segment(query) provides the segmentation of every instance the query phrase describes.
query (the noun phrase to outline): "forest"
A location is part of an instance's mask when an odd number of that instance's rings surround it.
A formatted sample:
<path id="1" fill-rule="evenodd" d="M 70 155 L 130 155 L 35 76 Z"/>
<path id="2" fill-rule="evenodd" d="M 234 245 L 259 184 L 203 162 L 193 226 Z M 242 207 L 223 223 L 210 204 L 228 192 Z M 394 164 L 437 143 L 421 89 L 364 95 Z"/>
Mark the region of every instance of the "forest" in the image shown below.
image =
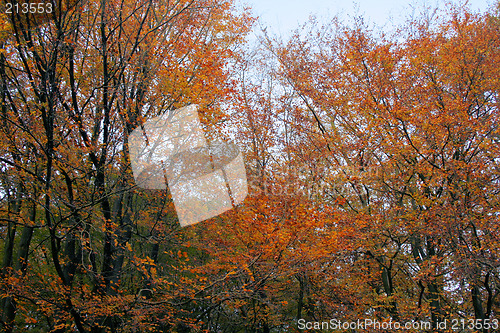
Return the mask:
<path id="1" fill-rule="evenodd" d="M 266 333 L 279 332 L 500 332 L 500 2 L 483 12 L 474 12 L 466 4 L 450 3 L 439 9 L 426 7 L 389 32 L 381 32 L 359 16 L 347 22 L 334 16 L 328 21 L 312 18 L 287 38 L 260 31 L 251 43 L 250 35 L 259 29 L 251 8 L 241 8 L 234 0 L 36 0 L 11 3 L 1 0 L 0 23 L 0 329 L 4 332 L 176 332 Z M 200 121 L 208 141 L 233 140 L 244 158 L 249 195 L 240 204 L 220 215 L 182 228 L 169 189 L 145 189 L 137 186 L 132 172 L 128 139 L 133 130 L 153 118 L 192 104 L 198 105 Z M 381 323 L 363 327 L 348 324 L 362 320 Z"/>

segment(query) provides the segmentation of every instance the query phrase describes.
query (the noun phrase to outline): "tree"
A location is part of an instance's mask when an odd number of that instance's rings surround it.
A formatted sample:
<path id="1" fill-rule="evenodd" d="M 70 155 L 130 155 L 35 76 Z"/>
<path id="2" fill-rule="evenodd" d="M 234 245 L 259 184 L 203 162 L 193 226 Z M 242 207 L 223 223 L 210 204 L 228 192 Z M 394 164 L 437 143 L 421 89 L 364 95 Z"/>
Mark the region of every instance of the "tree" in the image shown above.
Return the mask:
<path id="1" fill-rule="evenodd" d="M 134 2 L 125 0 L 80 3 L 41 22 L 25 17 L 20 25 L 7 25 L 3 31 L 15 31 L 4 42 L 0 56 L 2 111 L 0 133 L 0 206 L 2 265 L 0 284 L 3 330 L 12 331 L 144 332 L 278 332 L 298 330 L 299 320 L 318 321 L 337 319 L 345 322 L 365 318 L 395 322 L 430 321 L 435 332 L 441 320 L 476 318 L 481 324 L 498 317 L 499 300 L 498 251 L 498 155 L 499 32 L 494 15 L 471 14 L 466 8 L 451 7 L 442 15 L 413 19 L 394 36 L 376 36 L 360 20 L 350 27 L 333 21 L 327 26 L 312 25 L 283 44 L 266 37 L 254 53 L 240 52 L 239 46 L 252 21 L 247 12 L 236 14 L 230 1 Z M 126 137 L 148 119 L 190 103 L 200 104 L 202 122 L 211 140 L 230 134 L 245 153 L 250 192 L 243 204 L 217 217 L 180 230 L 169 191 L 140 190 L 133 184 Z M 366 332 L 388 331 L 368 326 Z"/>
<path id="2" fill-rule="evenodd" d="M 40 22 L 29 16 L 24 18 L 22 29 L 14 23 L 10 28 L 15 32 L 3 44 L 0 59 L 2 110 L 1 122 L 2 216 L 4 236 L 2 282 L 2 326 L 8 332 L 19 329 L 61 332 L 74 328 L 81 332 L 150 330 L 160 327 L 167 328 L 175 325 L 176 308 L 144 304 L 143 298 L 154 298 L 154 288 L 163 288 L 170 283 L 160 277 L 171 273 L 156 268 L 161 253 L 177 247 L 183 236 L 176 224 L 171 198 L 165 193 L 153 193 L 136 189 L 131 175 L 127 143 L 127 135 L 149 117 L 189 103 L 198 103 L 204 112 L 202 121 L 210 128 L 216 130 L 224 119 L 224 108 L 230 101 L 233 88 L 229 69 L 237 43 L 242 40 L 251 20 L 247 14 L 235 15 L 231 1 L 134 2 L 124 1 L 84 1 L 65 11 L 54 10 L 48 21 Z M 156 315 L 157 322 L 149 321 Z"/>
<path id="3" fill-rule="evenodd" d="M 295 92 L 295 121 L 300 127 L 301 142 L 292 148 L 308 170 L 316 170 L 316 178 L 321 180 L 325 201 L 344 212 L 344 221 L 353 223 L 331 225 L 341 231 L 348 226 L 358 236 L 347 243 L 348 255 L 342 254 L 344 264 L 332 265 L 331 275 L 339 278 L 331 290 L 344 289 L 344 294 L 357 293 L 357 299 L 345 302 L 352 304 L 339 313 L 330 307 L 330 312 L 346 318 L 359 318 L 360 313 L 374 313 L 381 318 L 391 317 L 396 320 L 431 319 L 435 328 L 440 320 L 465 316 L 482 320 L 494 318 L 498 292 L 498 140 L 498 28 L 488 24 L 488 16 L 475 15 L 461 8 L 449 8 L 448 19 L 438 22 L 411 22 L 403 38 L 374 37 L 361 23 L 352 28 L 343 27 L 335 21 L 329 26 L 313 28 L 302 36 L 298 34 L 287 44 L 273 48 L 281 64 L 283 82 Z"/>

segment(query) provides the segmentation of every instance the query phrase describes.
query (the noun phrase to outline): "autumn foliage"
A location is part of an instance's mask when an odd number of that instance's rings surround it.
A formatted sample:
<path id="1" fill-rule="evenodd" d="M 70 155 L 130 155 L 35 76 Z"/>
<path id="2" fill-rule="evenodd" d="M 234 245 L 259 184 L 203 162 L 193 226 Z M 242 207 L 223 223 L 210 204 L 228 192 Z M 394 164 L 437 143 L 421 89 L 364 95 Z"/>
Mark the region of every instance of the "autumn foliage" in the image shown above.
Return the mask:
<path id="1" fill-rule="evenodd" d="M 500 155 L 500 23 L 496 13 L 474 14 L 466 8 L 451 5 L 437 17 L 414 18 L 392 35 L 377 34 L 360 21 L 345 26 L 336 19 L 323 25 L 313 20 L 284 43 L 265 35 L 255 51 L 241 47 L 254 19 L 245 11 L 238 12 L 231 1 L 110 1 L 82 1 L 81 6 L 43 22 L 26 21 L 28 28 L 19 31 L 7 21 L 1 21 L 6 37 L 0 49 L 0 225 L 2 260 L 0 275 L 1 329 L 10 332 L 297 332 L 299 319 L 315 321 L 371 319 L 404 323 L 424 320 L 433 324 L 429 332 L 444 331 L 437 324 L 448 319 L 473 319 L 483 323 L 499 319 Z M 169 110 L 196 103 L 200 106 L 202 123 L 209 139 L 231 136 L 245 155 L 250 194 L 243 204 L 224 214 L 181 230 L 169 192 L 137 189 L 132 176 L 127 141 L 128 134 L 147 120 Z M 495 332 L 493 326 L 475 331 Z M 372 327 L 366 332 L 387 332 Z"/>

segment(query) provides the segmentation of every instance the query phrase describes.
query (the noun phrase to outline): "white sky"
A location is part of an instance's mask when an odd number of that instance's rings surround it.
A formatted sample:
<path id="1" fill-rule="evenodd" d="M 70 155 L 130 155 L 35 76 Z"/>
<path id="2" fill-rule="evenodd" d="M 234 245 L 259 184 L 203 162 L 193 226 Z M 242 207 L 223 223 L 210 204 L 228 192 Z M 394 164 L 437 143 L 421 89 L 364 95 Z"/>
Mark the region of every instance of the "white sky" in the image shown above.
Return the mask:
<path id="1" fill-rule="evenodd" d="M 305 23 L 311 14 L 315 14 L 320 18 L 328 19 L 339 13 L 342 18 L 347 19 L 354 16 L 361 15 L 370 22 L 381 26 L 385 26 L 384 30 L 389 30 L 393 24 L 390 22 L 400 23 L 404 22 L 404 18 L 410 14 L 412 10 L 410 6 L 417 7 L 422 4 L 426 4 L 434 7 L 439 4 L 443 8 L 443 1 L 437 0 L 359 0 L 352 1 L 329 0 L 240 0 L 241 3 L 245 3 L 253 9 L 254 15 L 259 16 L 261 25 L 268 28 L 268 31 L 286 37 L 290 31 L 295 29 L 301 24 Z M 496 0 L 469 0 L 468 3 L 473 10 L 484 12 Z M 459 0 L 453 0 L 455 4 Z"/>

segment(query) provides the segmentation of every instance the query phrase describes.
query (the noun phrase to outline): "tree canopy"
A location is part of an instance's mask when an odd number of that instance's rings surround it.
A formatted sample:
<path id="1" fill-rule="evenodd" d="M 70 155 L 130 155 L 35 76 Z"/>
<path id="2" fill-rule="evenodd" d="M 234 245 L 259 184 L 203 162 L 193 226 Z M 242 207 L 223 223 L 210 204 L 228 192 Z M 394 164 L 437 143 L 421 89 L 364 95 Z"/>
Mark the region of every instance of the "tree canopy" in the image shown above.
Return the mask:
<path id="1" fill-rule="evenodd" d="M 428 322 L 431 327 L 412 331 L 451 332 L 459 328 L 492 333 L 499 328 L 500 291 L 500 177 L 500 26 L 495 9 L 481 15 L 451 4 L 437 16 L 414 17 L 392 35 L 377 33 L 358 20 L 349 25 L 336 19 L 322 24 L 314 19 L 284 42 L 264 34 L 256 49 L 243 43 L 255 20 L 249 10 L 238 10 L 232 1 L 198 0 L 156 1 L 90 0 L 54 3 L 54 11 L 40 15 L 1 14 L 0 21 L 0 229 L 2 261 L 0 272 L 0 328 L 7 332 L 298 332 L 303 322 L 354 322 L 366 319 L 401 323 Z M 201 122 L 210 141 L 231 136 L 244 154 L 250 193 L 242 204 L 218 217 L 181 229 L 169 191 L 139 189 L 133 179 L 127 137 L 147 120 L 192 103 L 199 105 Z M 368 327 L 363 332 L 387 332 L 391 329 Z"/>

